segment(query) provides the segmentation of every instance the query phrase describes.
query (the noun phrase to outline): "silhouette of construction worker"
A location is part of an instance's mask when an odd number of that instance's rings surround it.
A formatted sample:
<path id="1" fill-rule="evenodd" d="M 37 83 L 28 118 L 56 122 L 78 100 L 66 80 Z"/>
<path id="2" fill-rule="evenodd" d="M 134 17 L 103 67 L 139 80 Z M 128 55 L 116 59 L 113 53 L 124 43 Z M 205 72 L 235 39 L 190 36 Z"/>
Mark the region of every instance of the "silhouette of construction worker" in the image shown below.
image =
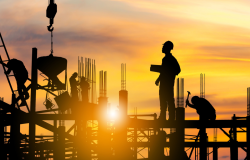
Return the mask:
<path id="1" fill-rule="evenodd" d="M 81 79 L 80 84 L 79 82 L 81 90 L 82 100 L 84 102 L 88 102 L 88 91 L 90 87 L 89 83 L 88 83 L 86 78 L 82 76 Z"/>
<path id="2" fill-rule="evenodd" d="M 197 96 L 193 96 L 191 100 L 191 102 L 194 104 L 190 104 L 188 99 L 186 100 L 186 104 L 190 107 L 196 109 L 196 110 L 200 117 L 200 120 L 215 120 L 216 118 L 216 113 L 214 107 L 210 104 L 211 103 L 204 98 L 201 98 Z"/>
<path id="3" fill-rule="evenodd" d="M 174 93 L 174 88 L 175 76 L 179 74 L 181 70 L 178 62 L 172 54 L 171 51 L 173 48 L 173 43 L 170 41 L 166 41 L 163 45 L 162 51 L 165 55 L 165 56 L 162 60 L 162 62 L 160 74 L 158 78 L 155 82 L 155 83 L 158 87 L 158 85 L 160 81 L 159 93 L 160 105 L 160 110 L 161 110 L 159 118 L 161 120 L 166 120 L 166 112 L 168 107 L 169 115 L 169 120 L 175 120 L 175 112 Z"/>
<path id="4" fill-rule="evenodd" d="M 29 94 L 27 89 L 25 85 L 26 80 L 27 82 L 28 76 L 28 72 L 24 65 L 22 61 L 15 59 L 10 59 L 7 64 L 1 62 L 4 66 L 8 68 L 8 69 L 5 73 L 5 74 L 9 75 L 12 70 L 13 72 L 17 83 L 17 87 L 18 93 L 20 97 L 19 97 L 22 101 L 20 105 L 21 106 L 26 106 L 26 101 L 24 100 L 29 98 Z"/>
<path id="5" fill-rule="evenodd" d="M 73 73 L 69 80 L 70 81 L 71 89 L 71 93 L 72 99 L 77 101 L 78 99 L 78 91 L 77 87 L 79 84 L 79 83 L 76 79 L 78 74 L 76 72 L 74 73 Z"/>

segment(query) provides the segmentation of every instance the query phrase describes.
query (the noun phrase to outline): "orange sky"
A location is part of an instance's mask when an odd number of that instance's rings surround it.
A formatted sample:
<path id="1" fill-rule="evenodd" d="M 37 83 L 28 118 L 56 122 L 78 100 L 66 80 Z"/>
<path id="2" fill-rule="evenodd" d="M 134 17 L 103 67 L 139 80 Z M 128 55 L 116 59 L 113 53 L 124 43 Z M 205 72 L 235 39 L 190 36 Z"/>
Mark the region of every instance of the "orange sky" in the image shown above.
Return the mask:
<path id="1" fill-rule="evenodd" d="M 149 71 L 150 64 L 160 64 L 164 54 L 161 53 L 162 44 L 169 39 L 174 43 L 173 54 L 179 62 L 182 71 L 178 76 L 185 79 L 185 98 L 188 90 L 192 95 L 199 95 L 200 87 L 199 77 L 201 72 L 206 74 L 206 97 L 216 109 L 217 119 L 230 119 L 233 115 L 240 116 L 246 116 L 247 107 L 246 100 L 246 93 L 250 76 L 248 71 L 250 58 L 250 47 L 249 43 L 250 37 L 250 2 L 246 0 L 193 0 L 138 0 L 134 1 L 128 0 L 56 0 L 58 11 L 54 21 L 54 55 L 68 58 L 68 77 L 77 70 L 77 60 L 78 56 L 96 59 L 97 71 L 102 70 L 108 71 L 108 95 L 110 104 L 114 109 L 118 104 L 118 92 L 120 88 L 120 63 L 127 63 L 127 89 L 129 93 L 129 113 L 133 114 L 134 108 L 138 108 L 138 114 L 149 113 L 159 113 L 158 88 L 154 83 L 159 74 Z M 0 29 L 9 53 L 10 57 L 22 60 L 30 72 L 32 47 L 38 47 L 38 56 L 50 55 L 50 34 L 47 30 L 50 21 L 46 16 L 47 1 L 31 0 L 13 1 L 1 0 L 0 5 Z M 10 102 L 11 93 L 2 70 L 0 70 L 1 97 L 5 97 L 5 101 Z M 42 104 L 45 98 L 45 92 L 38 92 L 37 110 L 46 109 Z M 194 109 L 186 108 L 186 119 L 199 119 Z M 228 159 L 222 157 L 227 155 L 225 151 L 220 159 Z M 4 58 L 4 49 L 0 53 Z"/>

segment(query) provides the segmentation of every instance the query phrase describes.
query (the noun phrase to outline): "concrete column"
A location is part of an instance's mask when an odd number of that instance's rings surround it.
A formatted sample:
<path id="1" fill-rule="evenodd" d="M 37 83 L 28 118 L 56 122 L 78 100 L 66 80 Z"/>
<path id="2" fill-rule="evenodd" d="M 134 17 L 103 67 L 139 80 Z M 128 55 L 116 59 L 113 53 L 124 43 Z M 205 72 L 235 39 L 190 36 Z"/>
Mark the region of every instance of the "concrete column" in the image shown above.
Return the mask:
<path id="1" fill-rule="evenodd" d="M 58 160 L 65 160 L 65 126 L 59 126 L 58 131 L 58 144 L 57 142 L 58 146 L 57 144 L 58 150 Z"/>
<path id="2" fill-rule="evenodd" d="M 207 160 L 207 146 L 206 148 L 207 136 L 206 129 L 205 127 L 201 127 L 200 130 L 200 160 Z M 202 123 L 201 120 L 200 122 Z M 201 124 L 200 126 L 202 126 Z"/>
<path id="3" fill-rule="evenodd" d="M 12 116 L 11 122 L 10 135 L 10 160 L 21 159 L 20 146 L 20 124 L 18 120 L 19 120 L 18 117 L 17 111 L 18 110 L 14 109 L 11 114 Z"/>
<path id="4" fill-rule="evenodd" d="M 176 111 L 176 124 L 175 122 L 176 127 L 176 131 L 170 138 L 170 145 L 171 143 L 170 150 L 170 155 L 171 159 L 184 159 L 185 154 L 185 148 L 184 144 L 185 140 L 185 129 L 183 123 L 184 125 L 185 115 L 185 108 L 179 107 L 175 109 Z M 177 144 L 179 145 L 176 145 Z"/>
<path id="5" fill-rule="evenodd" d="M 249 142 L 250 142 L 250 116 L 247 116 L 247 123 L 248 125 L 246 131 L 247 129 L 247 134 L 246 141 Z M 247 143 L 247 157 L 250 157 L 250 143 Z"/>
<path id="6" fill-rule="evenodd" d="M 218 160 L 218 147 L 213 147 L 213 160 Z"/>
<path id="7" fill-rule="evenodd" d="M 233 126 L 230 131 L 230 143 L 231 145 L 230 150 L 230 154 L 231 156 L 230 155 L 231 160 L 238 160 L 238 147 L 236 146 L 237 136 L 237 128 L 234 126 Z M 234 116 L 232 118 L 232 124 L 235 125 L 236 118 L 234 113 Z"/>

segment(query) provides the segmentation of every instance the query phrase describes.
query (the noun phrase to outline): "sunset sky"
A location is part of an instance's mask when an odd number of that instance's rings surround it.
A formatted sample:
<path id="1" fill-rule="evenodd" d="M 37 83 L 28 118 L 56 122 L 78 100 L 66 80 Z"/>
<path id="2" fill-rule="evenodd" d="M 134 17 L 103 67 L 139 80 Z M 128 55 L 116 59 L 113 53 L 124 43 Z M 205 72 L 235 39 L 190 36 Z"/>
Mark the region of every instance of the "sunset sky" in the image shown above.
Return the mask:
<path id="1" fill-rule="evenodd" d="M 120 67 L 122 62 L 127 64 L 127 87 L 129 98 L 129 113 L 133 115 L 136 106 L 138 114 L 153 113 L 159 114 L 159 103 L 158 94 L 159 88 L 154 84 L 159 74 L 150 71 L 150 64 L 160 64 L 164 55 L 161 51 L 163 42 L 170 40 L 175 44 L 172 53 L 178 61 L 181 67 L 181 72 L 178 77 L 184 78 L 184 91 L 186 100 L 187 91 L 191 91 L 191 96 L 200 95 L 200 73 L 206 73 L 206 97 L 216 109 L 217 119 L 231 119 L 232 115 L 241 116 L 247 116 L 247 87 L 249 87 L 250 74 L 248 71 L 250 67 L 250 1 L 246 0 L 140 0 L 55 0 L 58 10 L 54 22 L 54 56 L 60 56 L 68 59 L 68 78 L 77 70 L 77 64 L 78 56 L 95 59 L 97 71 L 103 70 L 108 72 L 108 94 L 109 102 L 114 110 L 118 104 L 118 93 L 120 89 L 121 74 Z M 46 16 L 46 9 L 49 1 L 43 0 L 10 0 L 0 0 L 0 31 L 2 35 L 10 57 L 22 60 L 30 73 L 32 48 L 36 47 L 38 51 L 38 57 L 50 55 L 50 32 L 46 31 L 50 21 Z M 6 102 L 11 103 L 11 92 L 2 69 L 0 69 L 0 97 L 4 97 Z M 37 110 L 44 110 L 43 102 L 45 98 L 45 92 L 39 91 L 37 97 Z M 186 119 L 198 119 L 198 115 L 194 109 L 186 108 Z M 219 149 L 219 160 L 229 160 L 229 150 Z M 218 132 L 218 139 L 228 140 L 222 132 Z M 0 55 L 6 60 L 4 49 L 0 48 Z M 240 150 L 240 158 L 245 159 L 245 153 Z M 99 77 L 97 73 L 97 90 L 98 96 L 98 81 Z"/>

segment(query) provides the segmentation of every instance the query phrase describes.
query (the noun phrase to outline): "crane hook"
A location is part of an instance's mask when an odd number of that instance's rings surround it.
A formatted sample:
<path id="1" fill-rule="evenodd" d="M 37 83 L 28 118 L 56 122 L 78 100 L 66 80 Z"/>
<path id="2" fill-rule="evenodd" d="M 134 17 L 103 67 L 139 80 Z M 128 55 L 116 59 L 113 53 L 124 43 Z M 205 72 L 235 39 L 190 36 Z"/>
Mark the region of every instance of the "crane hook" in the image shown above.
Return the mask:
<path id="1" fill-rule="evenodd" d="M 49 26 L 47 26 L 48 31 L 51 32 L 54 30 L 54 26 L 53 28 L 51 23 Z"/>

